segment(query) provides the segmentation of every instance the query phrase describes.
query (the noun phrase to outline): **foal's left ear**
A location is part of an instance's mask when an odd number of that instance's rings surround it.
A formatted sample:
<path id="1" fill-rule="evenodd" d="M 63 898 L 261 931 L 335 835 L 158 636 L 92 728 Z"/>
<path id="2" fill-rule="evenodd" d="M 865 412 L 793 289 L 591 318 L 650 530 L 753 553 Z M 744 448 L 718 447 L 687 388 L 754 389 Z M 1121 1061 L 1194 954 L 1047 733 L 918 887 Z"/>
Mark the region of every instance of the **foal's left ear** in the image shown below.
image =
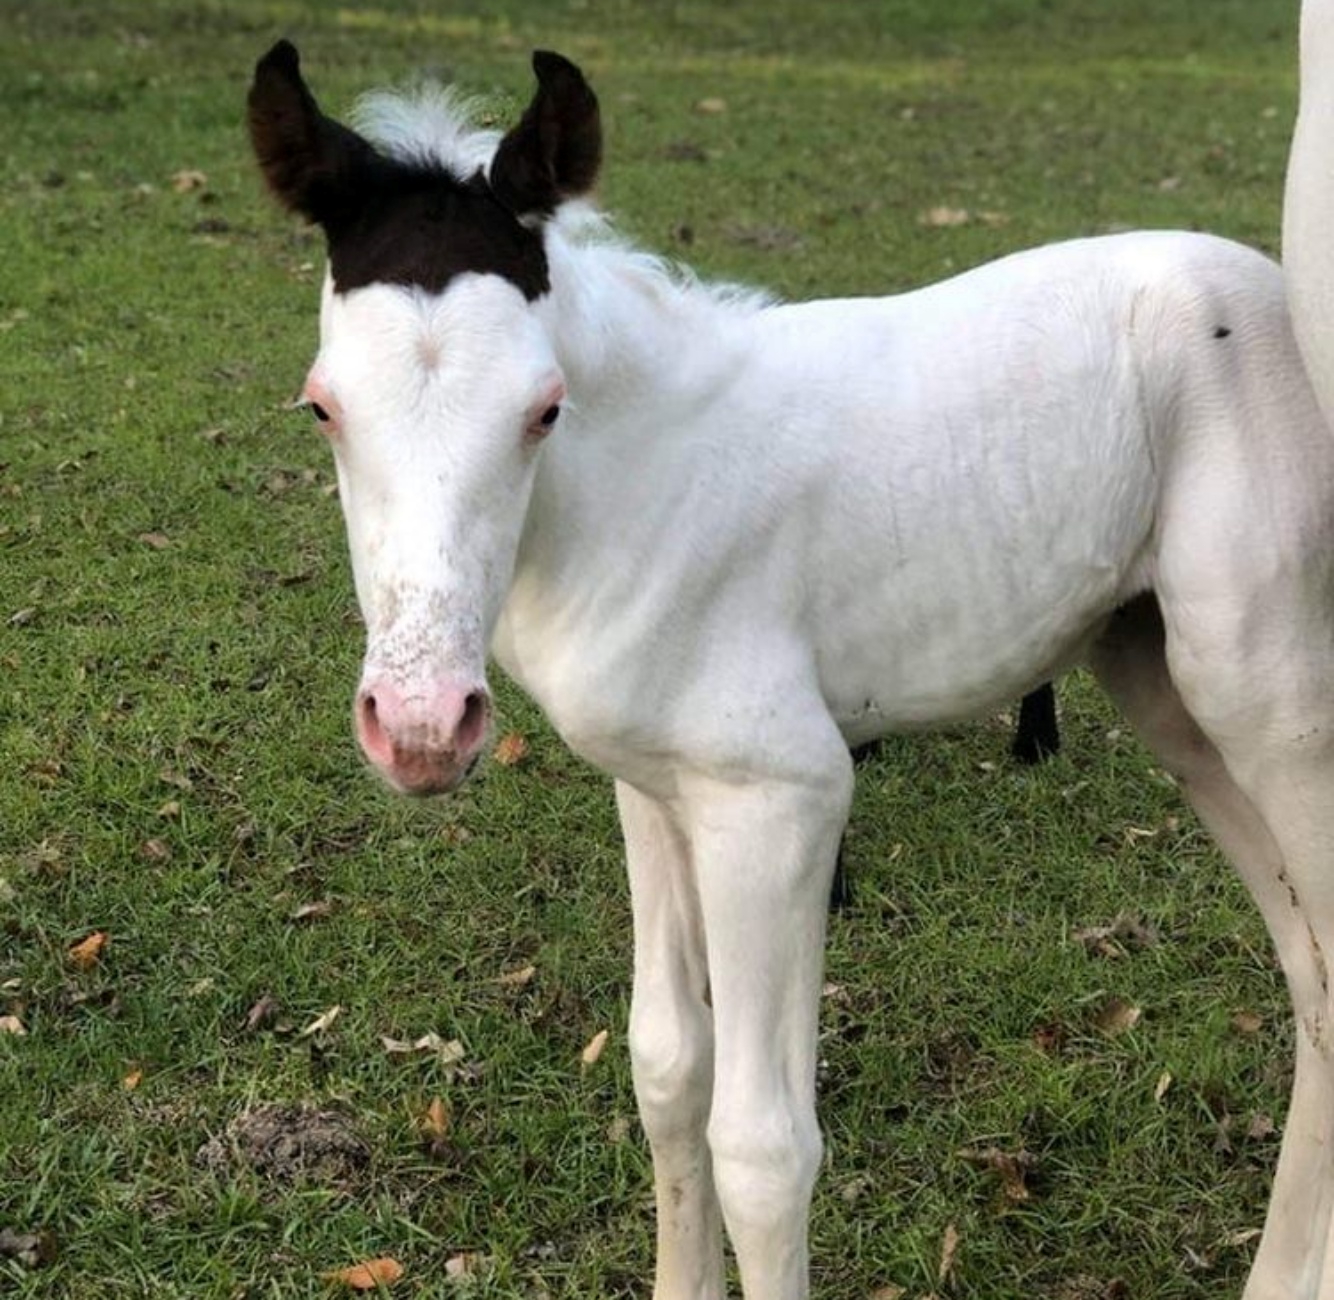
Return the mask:
<path id="1" fill-rule="evenodd" d="M 595 183 L 601 159 L 602 140 L 598 100 L 577 66 L 559 54 L 539 50 L 532 56 L 539 87 L 519 123 L 502 139 L 491 165 L 490 180 L 494 193 L 516 216 L 550 216 L 562 201 L 586 194 Z"/>

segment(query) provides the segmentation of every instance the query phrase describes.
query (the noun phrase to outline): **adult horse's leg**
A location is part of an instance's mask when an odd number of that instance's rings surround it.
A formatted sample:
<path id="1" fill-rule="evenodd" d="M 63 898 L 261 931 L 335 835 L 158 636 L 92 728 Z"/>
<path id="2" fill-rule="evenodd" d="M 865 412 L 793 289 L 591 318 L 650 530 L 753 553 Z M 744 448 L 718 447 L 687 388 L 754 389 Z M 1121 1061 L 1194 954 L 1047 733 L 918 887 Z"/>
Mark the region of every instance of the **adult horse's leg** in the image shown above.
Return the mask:
<path id="1" fill-rule="evenodd" d="M 704 932 L 688 842 L 667 808 L 626 784 L 617 783 L 617 800 L 626 843 L 635 936 L 634 984 L 629 1041 L 638 1109 L 653 1154 L 657 1213 L 657 1258 L 654 1300 L 722 1300 L 724 1286 L 720 1216 L 706 1134 L 713 1089 L 713 1027 Z"/>
<path id="2" fill-rule="evenodd" d="M 1334 1207 L 1334 1047 L 1326 954 L 1334 954 L 1334 756 L 1325 738 L 1301 755 L 1301 738 L 1275 737 L 1267 748 L 1259 735 L 1230 734 L 1222 751 L 1187 708 L 1169 672 L 1165 629 L 1156 600 L 1144 596 L 1117 614 L 1092 653 L 1092 666 L 1151 749 L 1177 777 L 1205 825 L 1245 880 L 1266 921 L 1287 978 L 1297 1017 L 1297 1050 L 1294 1088 L 1264 1234 L 1245 1293 L 1247 1300 L 1334 1300 L 1334 1255 L 1329 1238 Z M 1308 665 L 1294 664 L 1295 677 Z"/>
<path id="3" fill-rule="evenodd" d="M 819 728 L 819 751 L 807 755 L 808 781 L 692 781 L 685 797 L 707 940 L 715 1033 L 714 1092 L 708 1132 L 717 1189 L 747 1300 L 800 1300 L 808 1295 L 807 1223 L 811 1193 L 822 1150 L 815 1112 L 816 1043 L 828 893 L 835 857 L 851 799 L 852 765 L 832 722 Z"/>
<path id="4" fill-rule="evenodd" d="M 1032 765 L 1060 752 L 1060 737 L 1053 683 L 1046 682 L 1023 697 L 1015 735 L 1011 749 L 1013 756 L 1021 762 Z"/>

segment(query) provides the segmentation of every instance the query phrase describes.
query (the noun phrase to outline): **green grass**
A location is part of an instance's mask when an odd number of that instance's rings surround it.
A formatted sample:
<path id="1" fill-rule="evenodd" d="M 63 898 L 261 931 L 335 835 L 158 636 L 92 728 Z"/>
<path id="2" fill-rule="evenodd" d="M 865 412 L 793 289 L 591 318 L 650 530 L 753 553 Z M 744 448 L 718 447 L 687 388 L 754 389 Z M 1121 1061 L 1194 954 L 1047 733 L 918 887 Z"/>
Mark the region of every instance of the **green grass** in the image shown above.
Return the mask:
<path id="1" fill-rule="evenodd" d="M 0 232 L 0 1013 L 19 1016 L 28 1036 L 0 1035 L 0 1230 L 52 1234 L 56 1258 L 39 1270 L 0 1258 L 0 1293 L 24 1296 L 324 1296 L 323 1271 L 388 1254 L 408 1268 L 396 1295 L 645 1296 L 651 1269 L 649 1178 L 623 1051 L 630 957 L 627 906 L 610 794 L 502 684 L 503 723 L 533 745 L 518 767 L 491 766 L 455 801 L 426 807 L 394 801 L 361 767 L 347 725 L 361 642 L 325 449 L 286 405 L 312 352 L 321 246 L 262 197 L 240 126 L 252 60 L 280 33 L 297 38 L 318 93 L 335 110 L 372 85 L 435 70 L 516 109 L 528 91 L 527 49 L 553 45 L 583 63 L 603 96 L 609 136 L 604 198 L 631 234 L 716 276 L 766 284 L 789 296 L 896 290 L 1041 240 L 1142 224 L 1204 227 L 1274 250 L 1294 90 L 1295 4 L 1252 0 L 900 0 L 886 5 L 514 0 L 504 6 L 0 0 Z M 864 771 L 848 844 L 858 903 L 832 927 L 820 1082 L 829 1156 L 814 1210 L 815 1286 L 829 1300 L 863 1300 L 879 1287 L 1006 1300 L 1213 1296 L 1238 1292 L 1261 1220 L 1287 1085 L 1290 1044 L 1281 987 L 1260 923 L 1170 787 L 1079 678 L 1064 688 L 1066 754 L 1035 773 L 1010 766 L 1006 722 L 892 744 Z M 252 1106 L 304 1101 L 341 1110 L 370 1150 L 370 1165 L 343 1180 L 272 1183 L 238 1163 L 205 1169 L 197 1153 Z M 1074 932 L 1125 913 L 1153 923 L 1159 942 L 1116 958 L 1091 955 Z M 1028 1201 L 1005 1197 L 1002 1177 L 959 1153 L 990 1147 L 1032 1155 Z M 464 1044 L 463 1064 L 389 1056 L 379 1040 L 433 1033 Z M 452 1117 L 447 1140 L 426 1151 L 417 1124 L 435 1096 Z M 1134 1029 L 1109 1035 L 1098 1019 L 1113 996 L 1144 1009 Z M 96 929 L 111 935 L 100 963 L 78 972 L 66 951 Z M 444 1263 L 466 1251 L 490 1256 L 489 1272 L 447 1282 Z M 952 1276 L 936 1276 L 949 1226 L 960 1238 Z M 612 1042 L 591 1070 L 579 1051 L 602 1028 Z M 963 226 L 922 224 L 940 206 L 969 211 Z M 246 1014 L 267 994 L 280 1010 L 253 1031 Z M 298 1032 L 335 1004 L 344 1012 L 325 1034 Z M 496 977 L 531 964 L 537 975 L 519 988 Z M 177 192 L 182 171 L 204 172 L 205 185 Z"/>

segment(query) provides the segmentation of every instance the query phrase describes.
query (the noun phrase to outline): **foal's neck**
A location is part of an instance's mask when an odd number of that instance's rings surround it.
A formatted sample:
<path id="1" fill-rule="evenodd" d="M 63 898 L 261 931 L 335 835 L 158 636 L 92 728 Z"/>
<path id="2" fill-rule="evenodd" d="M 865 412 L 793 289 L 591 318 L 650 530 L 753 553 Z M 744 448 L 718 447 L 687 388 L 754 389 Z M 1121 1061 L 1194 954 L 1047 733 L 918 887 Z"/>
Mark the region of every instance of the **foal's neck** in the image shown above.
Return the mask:
<path id="1" fill-rule="evenodd" d="M 640 413 L 670 418 L 682 405 L 695 410 L 734 375 L 746 347 L 747 323 L 769 300 L 755 293 L 703 285 L 659 259 L 613 243 L 598 241 L 582 242 L 555 231 L 547 249 L 551 265 L 550 325 L 574 402 L 590 422 L 608 421 L 616 426 Z"/>

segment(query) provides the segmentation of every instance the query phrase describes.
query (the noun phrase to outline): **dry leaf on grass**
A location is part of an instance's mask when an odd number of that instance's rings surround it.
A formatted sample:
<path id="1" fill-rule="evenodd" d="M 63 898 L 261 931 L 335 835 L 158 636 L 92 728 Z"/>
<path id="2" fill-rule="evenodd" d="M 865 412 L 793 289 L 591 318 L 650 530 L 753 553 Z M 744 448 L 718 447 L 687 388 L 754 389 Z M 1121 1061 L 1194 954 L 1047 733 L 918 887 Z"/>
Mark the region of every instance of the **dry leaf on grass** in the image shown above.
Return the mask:
<path id="1" fill-rule="evenodd" d="M 171 181 L 173 190 L 178 193 L 188 193 L 207 187 L 207 174 L 197 169 L 183 169 L 173 174 Z"/>
<path id="2" fill-rule="evenodd" d="M 419 1054 L 433 1054 L 442 1066 L 451 1067 L 463 1061 L 466 1055 L 465 1048 L 459 1040 L 445 1040 L 433 1031 L 412 1040 L 400 1040 L 382 1034 L 380 1041 L 383 1048 L 390 1055 L 407 1056 Z"/>
<path id="3" fill-rule="evenodd" d="M 30 1233 L 16 1232 L 8 1228 L 0 1228 L 0 1259 L 11 1259 L 24 1268 L 32 1269 L 52 1263 L 58 1254 L 54 1234 L 44 1230 Z"/>
<path id="4" fill-rule="evenodd" d="M 1154 1097 L 1156 1102 L 1161 1102 L 1171 1087 L 1173 1082 L 1173 1075 L 1168 1071 L 1163 1071 L 1159 1077 L 1154 1090 Z"/>
<path id="5" fill-rule="evenodd" d="M 1127 1032 L 1137 1025 L 1142 1016 L 1142 1009 L 1119 997 L 1113 997 L 1098 1011 L 1094 1018 L 1094 1023 L 1098 1030 L 1105 1034 L 1116 1035 Z"/>
<path id="6" fill-rule="evenodd" d="M 246 1032 L 252 1033 L 274 1022 L 281 1008 L 277 999 L 271 993 L 265 993 L 251 1006 L 245 1018 L 244 1027 Z"/>
<path id="7" fill-rule="evenodd" d="M 1247 1137 L 1252 1140 L 1261 1141 L 1271 1138 L 1276 1134 L 1277 1130 L 1274 1120 L 1267 1113 L 1258 1112 L 1252 1116 L 1247 1128 Z"/>
<path id="8" fill-rule="evenodd" d="M 306 1038 L 327 1031 L 342 1014 L 343 1008 L 339 1005 L 334 1005 L 299 1031 L 298 1038 Z"/>
<path id="9" fill-rule="evenodd" d="M 515 766 L 524 760 L 529 752 L 529 744 L 524 736 L 516 732 L 510 732 L 501 737 L 496 743 L 493 753 L 494 761 L 503 766 Z"/>
<path id="10" fill-rule="evenodd" d="M 1121 914 L 1109 925 L 1085 927 L 1076 929 L 1072 932 L 1072 938 L 1083 945 L 1090 955 L 1116 959 L 1124 957 L 1131 951 L 1142 950 L 1156 945 L 1159 940 L 1158 932 L 1152 925 L 1137 917 Z"/>
<path id="11" fill-rule="evenodd" d="M 1230 1022 L 1232 1027 L 1236 1032 L 1245 1036 L 1252 1036 L 1259 1033 L 1264 1023 L 1263 1018 L 1257 1013 L 1247 1010 L 1240 1010 L 1232 1015 Z"/>
<path id="12" fill-rule="evenodd" d="M 967 224 L 971 218 L 969 212 L 964 209 L 950 207 L 941 205 L 933 207 L 919 215 L 919 224 L 931 228 L 948 228 L 960 226 Z"/>
<path id="13" fill-rule="evenodd" d="M 1025 1202 L 1031 1199 L 1031 1191 L 1027 1184 L 1027 1176 L 1037 1167 L 1037 1158 L 1027 1151 L 1008 1152 L 994 1146 L 983 1148 L 966 1148 L 958 1152 L 959 1158 L 977 1167 L 993 1170 L 1000 1176 L 1002 1191 L 1006 1201 L 1017 1203 Z"/>
<path id="14" fill-rule="evenodd" d="M 946 1226 L 942 1239 L 941 1253 L 938 1271 L 938 1284 L 943 1286 L 950 1278 L 953 1272 L 960 1241 L 960 1235 L 955 1224 L 951 1223 Z"/>
<path id="15" fill-rule="evenodd" d="M 868 1300 L 901 1300 L 907 1293 L 907 1288 L 893 1284 L 888 1284 L 879 1287 L 870 1293 Z"/>
<path id="16" fill-rule="evenodd" d="M 443 1100 L 437 1096 L 430 1103 L 418 1122 L 421 1132 L 428 1137 L 435 1139 L 445 1138 L 450 1131 L 451 1123 L 449 1112 Z"/>
<path id="17" fill-rule="evenodd" d="M 609 1036 L 609 1031 L 601 1030 L 593 1036 L 581 1053 L 581 1061 L 584 1068 L 589 1068 L 596 1064 L 606 1046 Z"/>
<path id="18" fill-rule="evenodd" d="M 138 540 L 153 549 L 162 550 L 172 546 L 170 538 L 159 532 L 146 532 L 139 535 Z"/>
<path id="19" fill-rule="evenodd" d="M 0 1017 L 0 1034 L 7 1034 L 17 1036 L 25 1036 L 28 1032 L 17 1015 L 5 1015 Z"/>
<path id="20" fill-rule="evenodd" d="M 144 1077 L 142 1069 L 137 1068 L 130 1071 L 121 1081 L 123 1090 L 132 1091 L 138 1088 Z"/>
<path id="21" fill-rule="evenodd" d="M 445 1264 L 445 1273 L 447 1278 L 454 1280 L 477 1275 L 484 1271 L 490 1264 L 490 1257 L 478 1252 L 462 1252 L 447 1260 Z"/>
<path id="22" fill-rule="evenodd" d="M 536 974 L 536 967 L 532 964 L 516 970 L 505 972 L 498 976 L 496 982 L 501 986 L 514 988 L 523 987 L 530 983 Z"/>
<path id="23" fill-rule="evenodd" d="M 370 1291 L 382 1286 L 390 1286 L 404 1275 L 403 1265 L 391 1257 L 382 1257 L 363 1262 L 346 1268 L 321 1274 L 325 1279 L 358 1291 Z"/>
<path id="24" fill-rule="evenodd" d="M 72 946 L 68 951 L 68 960 L 77 970 L 90 970 L 99 962 L 109 938 L 108 932 L 96 931 Z"/>

